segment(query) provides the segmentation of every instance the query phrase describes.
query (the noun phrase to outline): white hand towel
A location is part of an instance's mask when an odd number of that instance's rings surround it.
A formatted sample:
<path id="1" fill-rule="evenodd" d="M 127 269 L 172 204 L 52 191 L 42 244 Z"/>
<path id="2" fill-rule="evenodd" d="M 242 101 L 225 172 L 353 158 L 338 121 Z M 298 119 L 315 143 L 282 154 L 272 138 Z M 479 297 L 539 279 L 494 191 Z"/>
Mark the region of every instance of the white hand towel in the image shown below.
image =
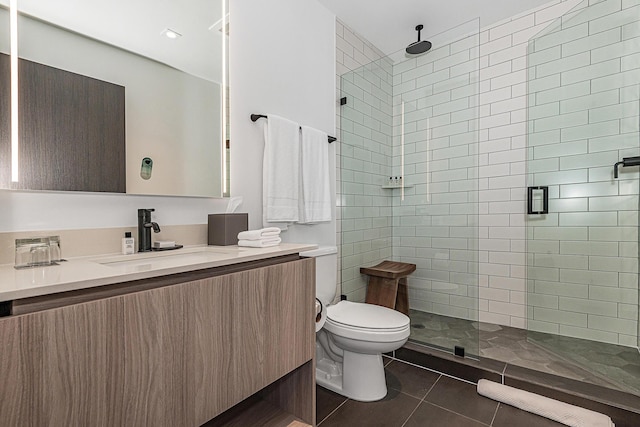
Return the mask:
<path id="1" fill-rule="evenodd" d="M 300 223 L 314 223 L 332 221 L 332 211 L 330 187 L 330 175 L 329 152 L 328 135 L 322 131 L 302 125 L 301 148 L 301 163 L 302 193 L 299 205 L 300 209 Z"/>
<path id="2" fill-rule="evenodd" d="M 296 123 L 269 113 L 265 129 L 265 143 L 263 163 L 263 222 L 265 226 L 271 222 L 297 222 L 299 218 L 298 210 L 299 194 L 299 160 L 300 146 L 299 125 Z"/>
<path id="3" fill-rule="evenodd" d="M 250 230 L 241 232 L 237 235 L 238 240 L 258 240 L 271 237 L 276 237 L 280 235 L 281 229 L 276 227 L 269 227 L 261 229 L 255 230 Z"/>
<path id="4" fill-rule="evenodd" d="M 238 246 L 245 247 L 265 248 L 266 247 L 276 246 L 280 244 L 281 238 L 277 237 L 275 238 L 264 239 L 258 240 L 239 240 Z"/>

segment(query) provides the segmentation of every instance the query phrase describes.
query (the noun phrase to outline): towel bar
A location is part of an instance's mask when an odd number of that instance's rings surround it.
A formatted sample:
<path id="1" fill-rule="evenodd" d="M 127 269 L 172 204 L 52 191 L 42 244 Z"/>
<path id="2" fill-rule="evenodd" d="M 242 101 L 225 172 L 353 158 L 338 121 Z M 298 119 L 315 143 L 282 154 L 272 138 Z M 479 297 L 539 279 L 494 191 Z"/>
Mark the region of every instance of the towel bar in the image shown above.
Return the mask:
<path id="1" fill-rule="evenodd" d="M 255 122 L 259 119 L 262 118 L 266 118 L 269 116 L 257 114 L 251 114 L 251 116 L 250 116 L 252 121 Z M 335 137 L 329 136 L 328 137 L 328 142 L 331 143 L 337 140 Z"/>

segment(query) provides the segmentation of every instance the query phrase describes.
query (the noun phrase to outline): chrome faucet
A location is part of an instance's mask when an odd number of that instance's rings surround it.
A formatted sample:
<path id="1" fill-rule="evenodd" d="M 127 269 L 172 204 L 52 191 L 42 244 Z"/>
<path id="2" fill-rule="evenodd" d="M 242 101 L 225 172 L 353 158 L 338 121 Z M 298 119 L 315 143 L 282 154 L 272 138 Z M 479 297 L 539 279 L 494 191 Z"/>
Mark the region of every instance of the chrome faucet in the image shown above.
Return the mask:
<path id="1" fill-rule="evenodd" d="M 146 252 L 152 250 L 151 237 L 151 228 L 156 233 L 160 232 L 161 230 L 159 226 L 156 222 L 151 222 L 151 213 L 156 209 L 138 209 L 138 252 Z"/>

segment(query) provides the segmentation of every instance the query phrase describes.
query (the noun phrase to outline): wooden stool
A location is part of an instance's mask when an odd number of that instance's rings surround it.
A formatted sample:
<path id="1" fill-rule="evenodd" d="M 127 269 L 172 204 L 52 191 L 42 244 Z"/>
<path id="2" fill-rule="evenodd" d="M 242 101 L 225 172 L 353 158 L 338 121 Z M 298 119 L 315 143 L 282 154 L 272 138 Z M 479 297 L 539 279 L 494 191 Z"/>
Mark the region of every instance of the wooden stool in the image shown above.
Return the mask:
<path id="1" fill-rule="evenodd" d="M 407 285 L 407 276 L 416 270 L 416 265 L 408 263 L 389 261 L 384 261 L 373 267 L 364 267 L 360 268 L 360 273 L 370 275 L 366 295 L 366 303 L 374 304 L 394 309 L 408 316 L 409 312 Z"/>

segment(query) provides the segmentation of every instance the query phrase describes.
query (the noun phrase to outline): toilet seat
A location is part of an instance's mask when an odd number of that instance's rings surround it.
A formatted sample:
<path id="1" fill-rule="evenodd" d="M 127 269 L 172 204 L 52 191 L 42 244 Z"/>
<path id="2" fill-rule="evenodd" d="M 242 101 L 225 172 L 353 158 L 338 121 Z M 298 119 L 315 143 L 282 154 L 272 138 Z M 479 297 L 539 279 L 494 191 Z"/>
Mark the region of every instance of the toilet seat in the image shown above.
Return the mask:
<path id="1" fill-rule="evenodd" d="M 410 319 L 403 314 L 385 307 L 370 304 L 342 301 L 327 308 L 327 318 L 324 328 L 335 335 L 356 340 L 385 343 L 404 340 L 409 336 L 410 324 Z"/>

